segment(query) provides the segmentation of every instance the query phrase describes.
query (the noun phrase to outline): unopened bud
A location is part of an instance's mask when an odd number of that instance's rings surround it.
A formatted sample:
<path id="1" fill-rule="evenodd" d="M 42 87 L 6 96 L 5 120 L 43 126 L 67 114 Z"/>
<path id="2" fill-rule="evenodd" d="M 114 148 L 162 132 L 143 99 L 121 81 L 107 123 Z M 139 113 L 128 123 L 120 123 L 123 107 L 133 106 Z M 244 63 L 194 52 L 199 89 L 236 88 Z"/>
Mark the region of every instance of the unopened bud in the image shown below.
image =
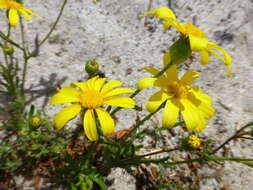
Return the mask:
<path id="1" fill-rule="evenodd" d="M 9 45 L 4 45 L 3 48 L 4 53 L 8 55 L 12 55 L 14 53 L 14 49 L 13 46 Z"/>
<path id="2" fill-rule="evenodd" d="M 42 123 L 42 119 L 41 118 L 37 116 L 33 116 L 30 121 L 31 126 L 34 127 L 39 127 Z"/>
<path id="3" fill-rule="evenodd" d="M 187 138 L 187 142 L 190 147 L 195 149 L 200 147 L 201 143 L 201 139 L 195 135 L 191 135 Z"/>
<path id="4" fill-rule="evenodd" d="M 17 3 L 23 4 L 23 0 L 16 0 Z"/>
<path id="5" fill-rule="evenodd" d="M 30 134 L 30 136 L 32 139 L 36 139 L 40 137 L 40 133 L 36 131 L 32 131 Z"/>
<path id="6" fill-rule="evenodd" d="M 91 76 L 95 74 L 99 71 L 99 64 L 95 61 L 97 60 L 88 60 L 87 62 L 86 60 L 85 69 L 85 70 L 88 74 L 89 75 Z"/>

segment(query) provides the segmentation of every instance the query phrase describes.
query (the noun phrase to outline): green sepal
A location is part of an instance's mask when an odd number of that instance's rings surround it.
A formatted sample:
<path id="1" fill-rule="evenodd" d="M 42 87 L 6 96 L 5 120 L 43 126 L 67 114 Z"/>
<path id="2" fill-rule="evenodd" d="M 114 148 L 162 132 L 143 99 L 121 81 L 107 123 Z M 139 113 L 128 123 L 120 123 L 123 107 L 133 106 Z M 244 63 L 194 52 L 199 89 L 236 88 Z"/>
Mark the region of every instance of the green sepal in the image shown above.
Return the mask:
<path id="1" fill-rule="evenodd" d="M 190 57 L 192 52 L 190 46 L 189 38 L 184 36 L 181 36 L 180 39 L 179 39 L 171 46 L 169 50 L 171 58 L 171 61 L 175 64 L 181 63 L 185 61 Z"/>

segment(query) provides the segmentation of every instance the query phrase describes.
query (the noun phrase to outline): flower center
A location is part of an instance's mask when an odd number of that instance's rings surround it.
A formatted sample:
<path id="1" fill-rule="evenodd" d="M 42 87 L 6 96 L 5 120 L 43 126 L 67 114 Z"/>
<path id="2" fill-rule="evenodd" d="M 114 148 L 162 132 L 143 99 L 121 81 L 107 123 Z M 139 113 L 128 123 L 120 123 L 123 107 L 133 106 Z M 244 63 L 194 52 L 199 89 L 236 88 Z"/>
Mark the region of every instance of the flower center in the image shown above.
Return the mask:
<path id="1" fill-rule="evenodd" d="M 169 93 L 174 95 L 175 98 L 187 98 L 188 92 L 188 90 L 186 86 L 185 85 L 181 85 L 179 82 L 176 81 L 172 82 L 172 83 L 168 85 L 168 91 Z"/>
<path id="2" fill-rule="evenodd" d="M 80 100 L 82 106 L 86 108 L 96 108 L 100 107 L 103 103 L 103 97 L 99 91 L 93 90 L 88 90 L 86 91 L 79 96 Z"/>
<path id="3" fill-rule="evenodd" d="M 22 7 L 22 5 L 12 0 L 7 0 L 5 3 L 8 8 L 11 9 L 20 10 Z"/>
<path id="4" fill-rule="evenodd" d="M 187 22 L 186 24 L 183 24 L 184 30 L 184 34 L 189 35 L 194 35 L 192 36 L 203 38 L 205 35 L 205 33 L 197 27 L 192 24 L 191 22 Z"/>

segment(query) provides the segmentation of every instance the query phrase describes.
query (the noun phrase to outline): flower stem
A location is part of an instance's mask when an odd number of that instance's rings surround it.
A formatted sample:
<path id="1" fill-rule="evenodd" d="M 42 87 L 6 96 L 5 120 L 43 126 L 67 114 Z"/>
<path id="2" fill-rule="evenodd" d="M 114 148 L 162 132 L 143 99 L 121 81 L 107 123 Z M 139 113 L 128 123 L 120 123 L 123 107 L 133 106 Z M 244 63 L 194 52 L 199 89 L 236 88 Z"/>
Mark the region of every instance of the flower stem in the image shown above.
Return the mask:
<path id="1" fill-rule="evenodd" d="M 170 63 L 165 66 L 160 72 L 155 75 L 154 74 L 154 78 L 156 78 L 162 75 L 163 75 L 163 73 L 167 71 L 167 69 L 171 67 L 173 64 L 171 61 Z M 135 96 L 141 92 L 142 91 L 138 89 L 129 97 L 131 98 L 135 97 Z M 121 107 L 118 107 L 114 109 L 111 113 L 111 115 L 113 115 L 118 111 L 122 109 Z"/>
<path id="2" fill-rule="evenodd" d="M 131 134 L 137 130 L 141 125 L 145 123 L 145 121 L 149 120 L 150 118 L 162 108 L 163 108 L 166 102 L 165 100 L 157 109 L 156 111 L 150 113 L 137 123 L 132 129 L 124 138 L 126 139 L 131 136 Z"/>
<path id="3" fill-rule="evenodd" d="M 59 13 L 56 20 L 50 30 L 39 44 L 40 47 L 49 37 L 50 37 L 51 33 L 55 30 L 56 26 L 58 23 L 61 17 L 66 4 L 67 4 L 67 0 L 64 0 L 63 4 L 62 5 Z"/>
<path id="4" fill-rule="evenodd" d="M 169 149 L 165 148 L 158 151 L 153 152 L 141 155 L 137 155 L 136 157 L 133 158 L 139 158 L 149 156 L 158 154 L 171 152 L 174 151 L 179 150 L 180 147 L 176 147 L 176 148 Z"/>
<path id="5" fill-rule="evenodd" d="M 241 132 L 248 127 L 253 125 L 253 122 L 249 123 L 237 131 L 236 131 L 234 135 L 229 138 L 223 143 L 218 147 L 217 148 L 213 150 L 212 154 L 214 154 L 228 143 L 232 140 L 240 136 L 240 132 Z"/>

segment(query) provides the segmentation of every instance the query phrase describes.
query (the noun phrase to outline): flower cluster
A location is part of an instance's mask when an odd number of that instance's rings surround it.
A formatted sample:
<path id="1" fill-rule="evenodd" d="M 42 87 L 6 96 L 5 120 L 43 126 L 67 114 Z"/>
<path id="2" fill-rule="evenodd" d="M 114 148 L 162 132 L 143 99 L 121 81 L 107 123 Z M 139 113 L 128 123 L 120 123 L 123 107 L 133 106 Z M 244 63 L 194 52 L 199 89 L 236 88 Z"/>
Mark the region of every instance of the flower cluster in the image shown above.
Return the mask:
<path id="1" fill-rule="evenodd" d="M 181 35 L 180 39 L 172 45 L 170 50 L 164 54 L 163 61 L 164 69 L 161 71 L 153 67 L 142 68 L 154 76 L 140 79 L 137 84 L 138 89 L 136 94 L 141 90 L 148 87 L 157 87 L 161 89 L 150 97 L 147 103 L 147 110 L 152 113 L 160 109 L 164 104 L 164 109 L 162 117 L 162 123 L 164 127 L 174 127 L 179 117 L 183 119 L 187 130 L 191 131 L 200 132 L 206 127 L 206 120 L 208 120 L 215 114 L 215 110 L 212 106 L 212 101 L 211 97 L 202 91 L 200 87 L 192 85 L 201 73 L 191 70 L 186 72 L 180 78 L 177 69 L 177 63 L 181 62 L 189 57 L 192 52 L 200 52 L 200 62 L 203 66 L 208 63 L 210 59 L 208 54 L 212 53 L 226 64 L 228 71 L 228 76 L 232 75 L 230 65 L 232 61 L 230 56 L 224 49 L 213 42 L 211 42 L 205 37 L 205 33 L 191 23 L 181 24 L 177 19 L 173 11 L 166 7 L 162 7 L 158 9 L 146 12 L 145 14 L 154 14 L 156 17 L 164 20 L 163 26 L 166 28 L 173 27 L 179 31 Z M 129 97 L 117 96 L 126 93 L 133 93 L 133 90 L 128 88 L 115 88 L 123 84 L 120 81 L 116 80 L 105 83 L 107 79 L 96 76 L 85 82 L 73 83 L 71 87 L 64 87 L 56 94 L 52 97 L 51 104 L 58 104 L 73 103 L 66 107 L 57 114 L 54 118 L 55 127 L 59 130 L 70 120 L 76 116 L 79 112 L 83 113 L 83 121 L 84 131 L 89 140 L 93 141 L 98 140 L 100 135 L 110 135 L 114 132 L 115 124 L 109 112 L 104 109 L 103 105 L 130 108 L 135 108 L 135 101 Z M 200 146 L 200 141 L 196 138 L 190 135 L 189 142 L 193 147 Z M 94 76 L 98 71 L 98 65 L 96 65 L 94 72 L 86 69 L 90 76 Z M 182 48 L 186 49 L 185 54 L 182 58 Z M 93 62 L 90 66 L 94 67 Z"/>

